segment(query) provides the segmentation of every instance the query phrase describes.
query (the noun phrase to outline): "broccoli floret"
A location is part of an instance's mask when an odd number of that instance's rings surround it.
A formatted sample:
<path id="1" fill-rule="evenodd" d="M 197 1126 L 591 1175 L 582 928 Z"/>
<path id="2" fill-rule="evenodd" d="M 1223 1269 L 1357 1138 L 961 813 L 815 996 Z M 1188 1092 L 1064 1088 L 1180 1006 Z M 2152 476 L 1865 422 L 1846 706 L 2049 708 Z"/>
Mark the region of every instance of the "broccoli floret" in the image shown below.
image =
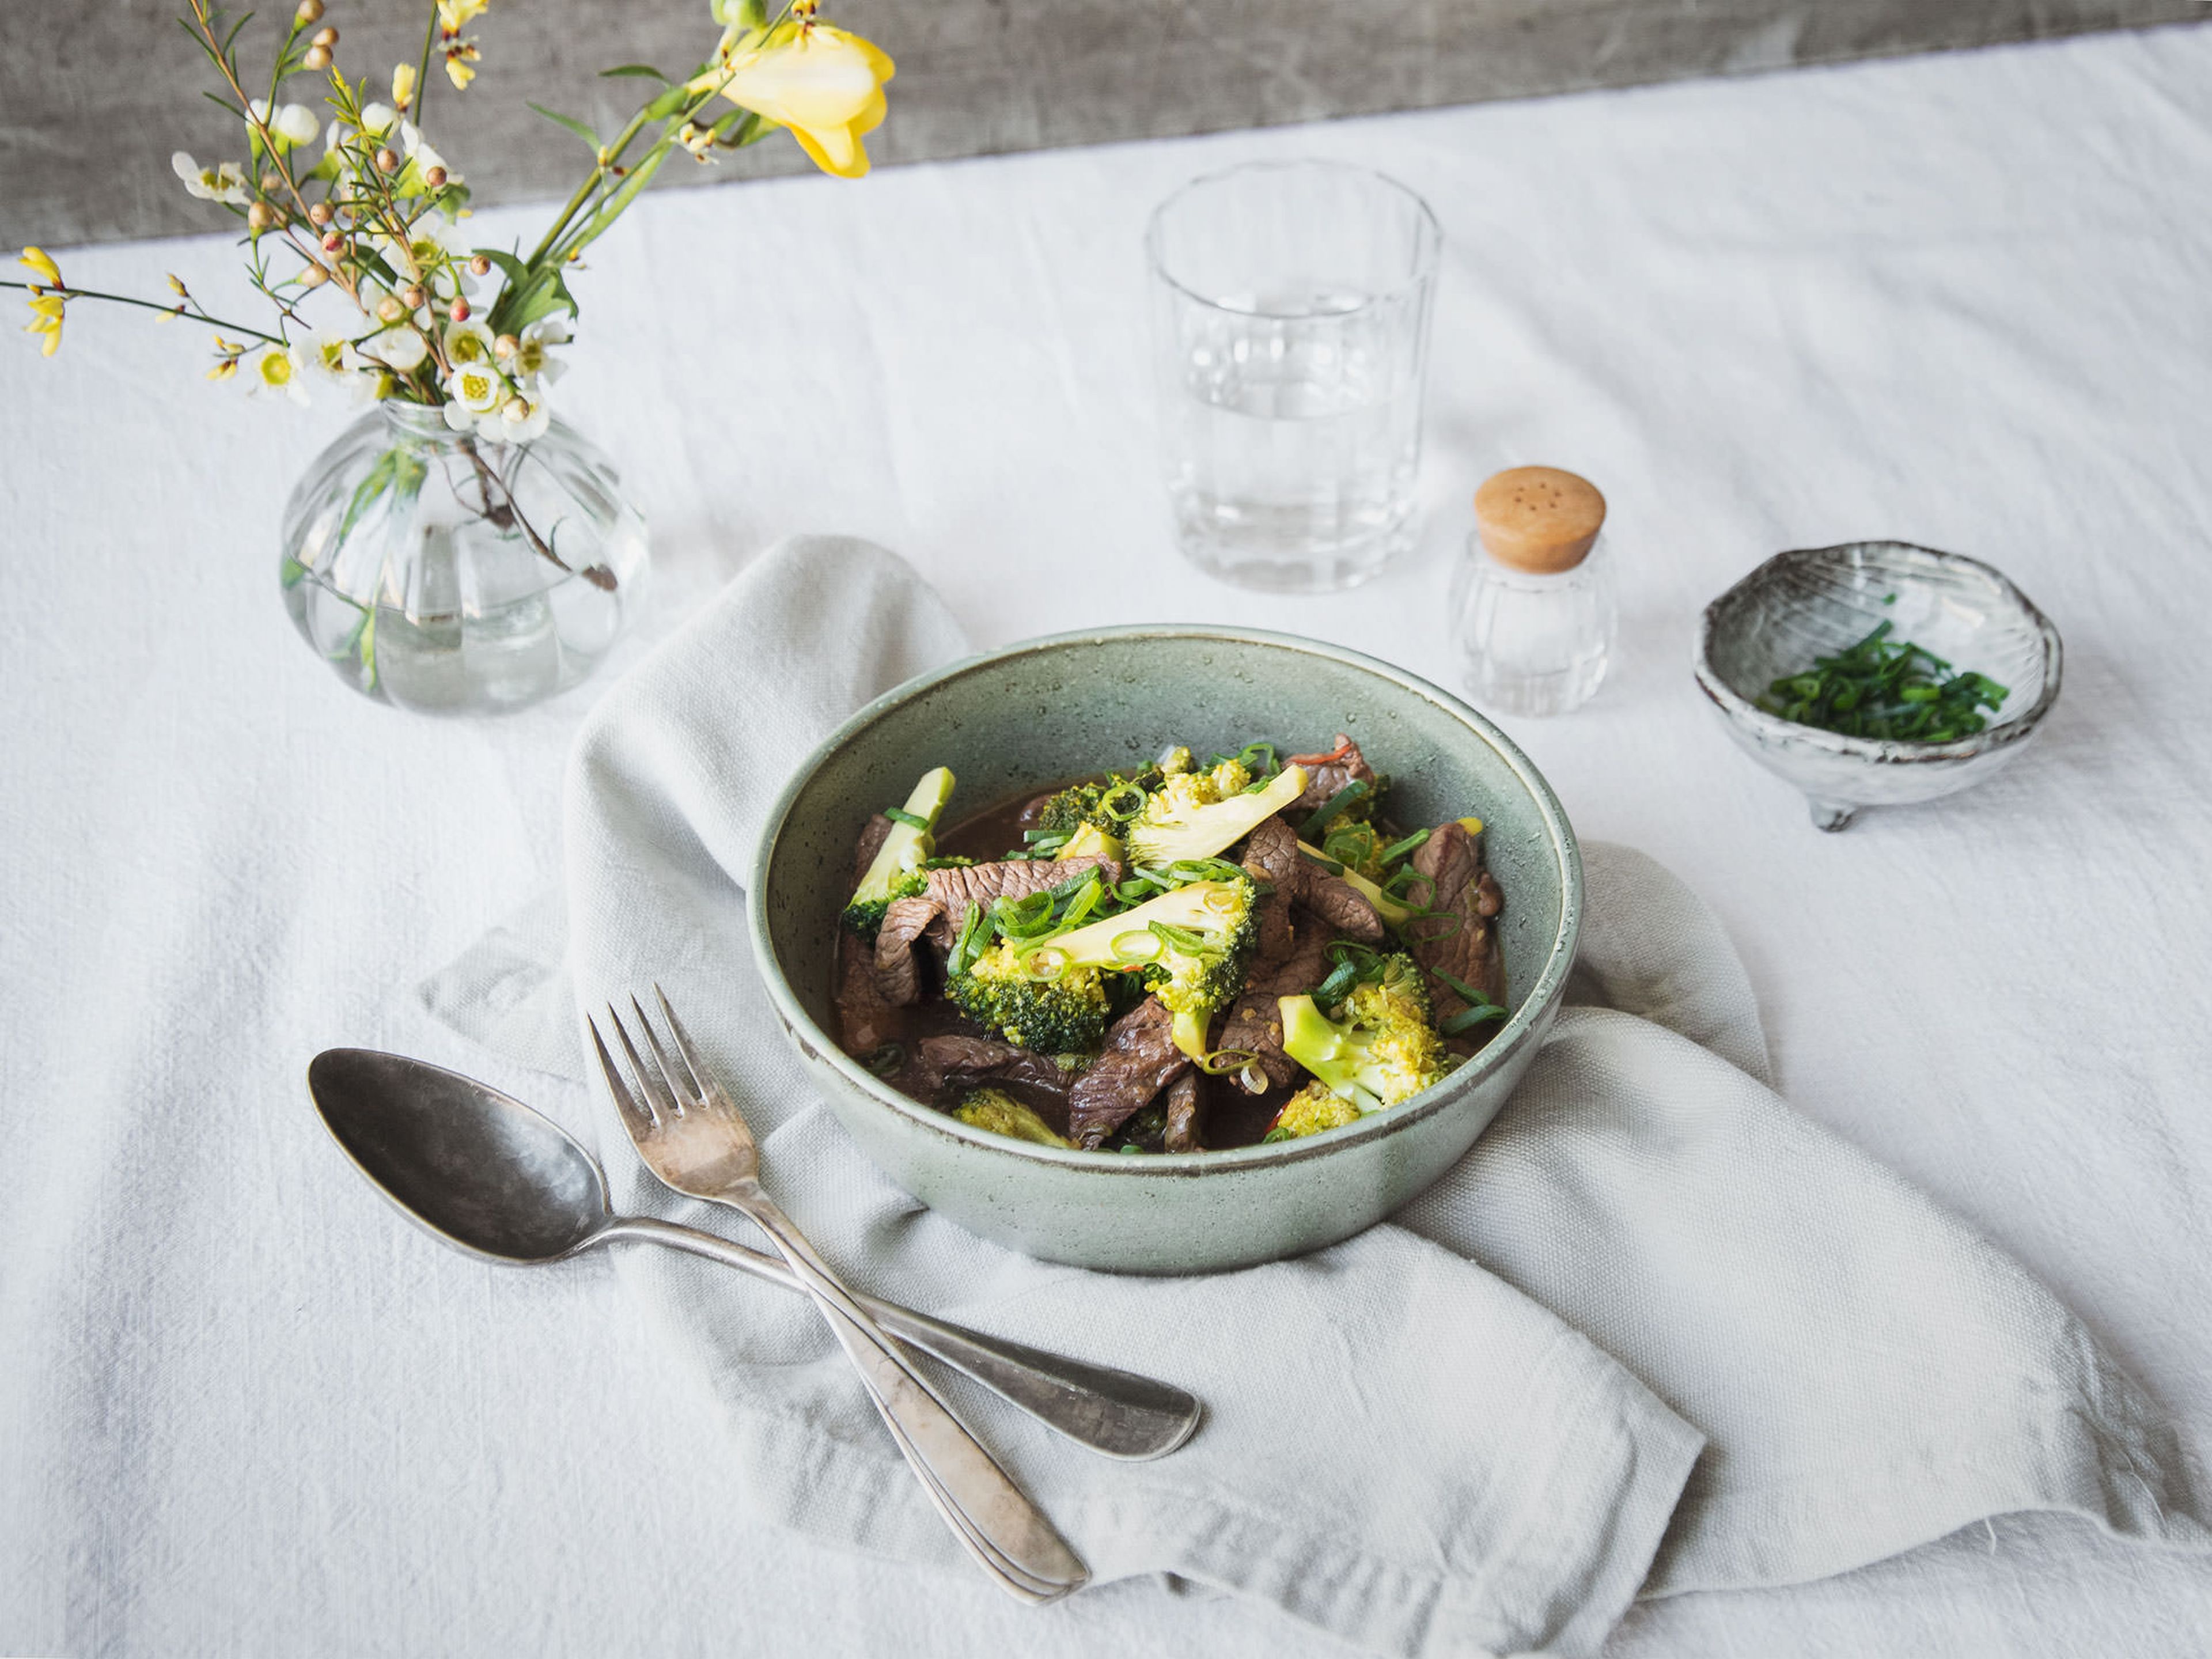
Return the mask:
<path id="1" fill-rule="evenodd" d="M 1276 1142 L 1310 1135 L 1357 1121 L 1362 1115 L 1358 1106 L 1339 1096 L 1318 1081 L 1310 1084 L 1286 1102 L 1262 1139 L 1266 1142 Z"/>
<path id="2" fill-rule="evenodd" d="M 1018 955 L 1014 942 L 1003 939 L 946 981 L 946 994 L 969 1018 L 1019 1047 L 1046 1054 L 1087 1053 L 1101 1045 L 1109 1012 L 1109 998 L 1097 967 L 1066 966 L 1037 978 Z"/>
<path id="3" fill-rule="evenodd" d="M 1043 835 L 1074 836 L 1086 823 L 1109 836 L 1118 836 L 1141 808 L 1144 797 L 1160 786 L 1165 774 L 1156 765 L 1131 775 L 1113 774 L 1103 781 L 1075 784 L 1052 795 L 1040 812 L 1037 830 Z"/>
<path id="4" fill-rule="evenodd" d="M 1232 879 L 1198 881 L 1158 896 L 1134 908 L 1051 940 L 1033 955 L 1031 966 L 1055 959 L 1067 974 L 1097 969 L 1136 969 L 1152 994 L 1174 1014 L 1174 1040 L 1180 1049 L 1196 1059 L 1206 1055 L 1207 1030 L 1214 1013 L 1240 992 L 1257 934 L 1254 887 L 1242 877 Z"/>
<path id="5" fill-rule="evenodd" d="M 1035 1111 L 1000 1089 L 987 1086 L 970 1091 L 951 1115 L 969 1126 L 1021 1140 L 1053 1146 L 1068 1147 L 1072 1143 L 1054 1131 Z"/>
<path id="6" fill-rule="evenodd" d="M 920 894 L 926 884 L 921 871 L 934 852 L 933 831 L 956 783 L 950 769 L 939 767 L 924 775 L 896 814 L 890 831 L 842 915 L 844 924 L 871 942 L 880 930 L 885 912 L 896 898 Z"/>
<path id="7" fill-rule="evenodd" d="M 1172 745 L 1162 756 L 1158 763 L 1161 771 L 1170 776 L 1191 773 L 1194 765 L 1194 759 L 1191 750 L 1186 745 Z"/>
<path id="8" fill-rule="evenodd" d="M 1131 856 L 1141 863 L 1162 866 L 1215 856 L 1297 799 L 1307 786 L 1303 769 L 1289 766 L 1257 792 L 1222 792 L 1216 779 L 1224 773 L 1249 778 L 1240 763 L 1231 760 L 1212 773 L 1191 773 L 1169 778 L 1147 798 L 1141 817 L 1126 830 L 1123 839 Z"/>
<path id="9" fill-rule="evenodd" d="M 1341 1005 L 1335 1020 L 1323 1014 L 1310 995 L 1280 998 L 1285 1051 L 1334 1094 L 1365 1113 L 1394 1106 L 1439 1082 L 1455 1062 L 1430 1024 L 1426 990 L 1417 971 L 1393 983 L 1390 980 L 1358 986 Z"/>

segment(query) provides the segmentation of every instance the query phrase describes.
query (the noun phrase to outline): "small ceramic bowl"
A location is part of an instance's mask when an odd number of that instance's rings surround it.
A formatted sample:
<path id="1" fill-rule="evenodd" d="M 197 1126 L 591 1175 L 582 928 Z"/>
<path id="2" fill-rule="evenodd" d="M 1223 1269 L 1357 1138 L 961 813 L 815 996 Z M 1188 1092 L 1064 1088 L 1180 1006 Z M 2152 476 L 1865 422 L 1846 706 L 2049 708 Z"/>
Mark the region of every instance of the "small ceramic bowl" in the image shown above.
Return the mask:
<path id="1" fill-rule="evenodd" d="M 1915 804 L 1949 794 L 1990 776 L 2020 753 L 2060 692 L 2063 648 L 2056 628 L 2016 586 L 1993 567 L 1973 558 L 1897 542 L 1865 542 L 1777 554 L 1705 609 L 1695 676 L 1735 743 L 1807 797 L 1815 826 L 1831 831 L 1846 829 L 1863 806 Z M 1896 638 L 1923 647 L 1961 671 L 1978 671 L 2009 690 L 1984 731 L 1956 743 L 1932 744 L 1853 738 L 1784 720 L 1755 706 L 1774 680 L 1809 668 L 1814 658 L 1852 645 L 1887 620 Z"/>
<path id="2" fill-rule="evenodd" d="M 1036 641 L 964 661 L 897 689 L 857 714 L 804 763 L 770 811 L 748 891 L 754 951 L 774 1004 L 823 1096 L 864 1152 L 903 1188 L 973 1231 L 1040 1258 L 1116 1271 L 1177 1273 L 1235 1267 L 1313 1249 L 1347 1237 L 1402 1206 L 1458 1160 L 1504 1105 L 1554 1019 L 1574 954 L 1583 899 L 1580 855 L 1559 801 L 1521 751 L 1484 717 L 1429 683 L 1353 652 L 1291 636 L 1202 626 L 1095 630 Z M 1486 854 L 1506 898 L 1498 929 L 1512 1017 L 1489 1044 L 1435 1090 L 1357 1123 L 1296 1141 L 1188 1154 L 1126 1155 L 1032 1146 L 969 1127 L 894 1091 L 836 1047 L 831 992 L 838 928 L 857 837 L 868 816 L 903 796 L 923 768 L 944 763 L 956 773 L 955 819 L 1066 778 L 1144 762 L 1170 741 L 1231 753 L 1253 738 L 1324 746 L 1339 731 L 1352 733 L 1376 769 L 1393 775 L 1392 815 L 1410 826 L 1474 812 L 1486 820 Z"/>

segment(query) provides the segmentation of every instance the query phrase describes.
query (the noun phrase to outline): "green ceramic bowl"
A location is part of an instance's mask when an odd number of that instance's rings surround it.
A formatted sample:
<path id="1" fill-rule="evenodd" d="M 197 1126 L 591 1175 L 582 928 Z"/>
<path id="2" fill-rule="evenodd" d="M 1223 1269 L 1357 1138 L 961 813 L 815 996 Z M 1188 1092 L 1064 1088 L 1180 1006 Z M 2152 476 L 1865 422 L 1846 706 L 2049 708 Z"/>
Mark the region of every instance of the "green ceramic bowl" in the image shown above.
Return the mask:
<path id="1" fill-rule="evenodd" d="M 1297 1254 L 1340 1241 L 1396 1210 L 1459 1159 L 1504 1104 L 1554 1018 L 1574 954 L 1583 896 L 1580 855 L 1562 807 L 1528 758 L 1489 721 L 1436 686 L 1375 659 L 1316 641 L 1253 630 L 1153 626 L 1058 635 L 965 660 L 895 690 L 857 714 L 802 765 L 770 812 L 749 889 L 753 948 L 777 1009 L 828 1102 L 866 1154 L 902 1188 L 975 1232 L 1039 1258 L 1121 1272 L 1171 1273 L 1230 1268 Z M 831 996 L 837 915 L 848 894 L 853 850 L 862 823 L 931 765 L 950 765 L 959 782 L 952 814 L 961 817 L 1058 779 L 1146 760 L 1169 741 L 1231 752 L 1253 738 L 1324 747 L 1338 731 L 1352 733 L 1376 768 L 1393 776 L 1392 815 L 1410 826 L 1471 813 L 1485 819 L 1487 859 L 1507 897 L 1500 930 L 1513 1017 L 1492 1043 L 1436 1090 L 1358 1123 L 1293 1142 L 1190 1154 L 1136 1156 L 1040 1147 L 969 1127 L 889 1088 L 836 1047 Z"/>

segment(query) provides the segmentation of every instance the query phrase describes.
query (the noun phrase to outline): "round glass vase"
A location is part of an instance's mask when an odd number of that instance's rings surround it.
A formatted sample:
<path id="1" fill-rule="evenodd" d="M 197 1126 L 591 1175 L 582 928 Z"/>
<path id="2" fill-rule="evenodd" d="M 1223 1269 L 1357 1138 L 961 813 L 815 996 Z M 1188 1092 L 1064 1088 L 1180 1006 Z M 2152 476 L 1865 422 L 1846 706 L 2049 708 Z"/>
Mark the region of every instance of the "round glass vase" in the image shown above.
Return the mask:
<path id="1" fill-rule="evenodd" d="M 444 715 L 519 710 L 579 684 L 603 662 L 638 608 L 649 559 L 644 520 L 621 495 L 618 474 L 603 453 L 556 419 L 529 442 L 497 441 L 451 428 L 439 409 L 387 400 L 356 422 L 317 458 L 293 490 L 285 511 L 280 576 L 289 611 L 302 635 L 354 690 L 403 708 Z"/>

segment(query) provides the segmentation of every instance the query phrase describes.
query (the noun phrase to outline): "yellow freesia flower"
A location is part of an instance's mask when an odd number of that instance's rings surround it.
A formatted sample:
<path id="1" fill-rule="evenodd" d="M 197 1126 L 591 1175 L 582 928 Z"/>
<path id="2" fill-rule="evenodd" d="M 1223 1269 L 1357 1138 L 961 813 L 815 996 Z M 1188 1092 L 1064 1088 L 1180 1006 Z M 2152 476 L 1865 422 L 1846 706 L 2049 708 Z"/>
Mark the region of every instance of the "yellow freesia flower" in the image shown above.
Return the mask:
<path id="1" fill-rule="evenodd" d="M 417 71 L 416 66 L 407 64 L 400 64 L 394 66 L 392 80 L 392 102 L 399 112 L 405 112 L 411 106 L 416 88 Z"/>
<path id="2" fill-rule="evenodd" d="M 435 0 L 441 30 L 448 36 L 459 33 L 460 30 L 487 9 L 490 0 Z"/>
<path id="3" fill-rule="evenodd" d="M 34 246 L 24 248 L 18 262 L 34 277 L 28 305 L 33 317 L 22 331 L 40 337 L 42 355 L 50 357 L 58 350 L 63 329 L 66 296 L 64 293 L 44 291 L 40 285 L 58 289 L 63 286 L 58 267 L 50 255 Z"/>
<path id="4" fill-rule="evenodd" d="M 687 84 L 689 92 L 714 92 L 789 131 L 819 167 L 836 176 L 857 179 L 868 173 L 869 161 L 860 140 L 884 120 L 886 106 L 882 87 L 896 72 L 891 58 L 866 40 L 830 25 L 789 20 L 768 31 L 750 30 L 728 36 L 714 67 Z"/>

